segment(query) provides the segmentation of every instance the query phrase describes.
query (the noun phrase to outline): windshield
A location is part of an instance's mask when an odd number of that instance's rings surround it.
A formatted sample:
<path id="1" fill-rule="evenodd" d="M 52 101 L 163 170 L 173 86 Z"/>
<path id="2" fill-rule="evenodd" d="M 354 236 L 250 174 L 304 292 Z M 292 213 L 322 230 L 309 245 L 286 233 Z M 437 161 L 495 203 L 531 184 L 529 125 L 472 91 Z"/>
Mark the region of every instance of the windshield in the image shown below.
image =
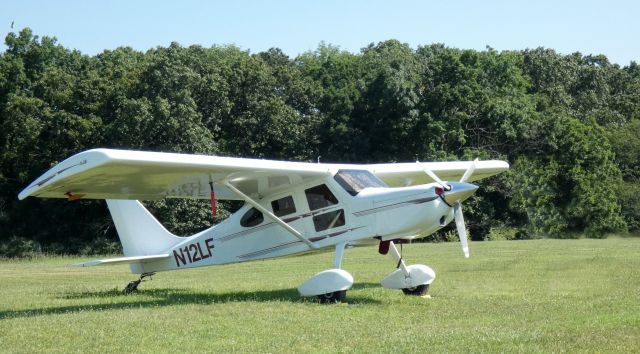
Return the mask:
<path id="1" fill-rule="evenodd" d="M 336 174 L 334 178 L 347 192 L 353 196 L 357 195 L 363 189 L 371 187 L 388 187 L 383 181 L 367 170 L 347 170 L 341 169 Z"/>

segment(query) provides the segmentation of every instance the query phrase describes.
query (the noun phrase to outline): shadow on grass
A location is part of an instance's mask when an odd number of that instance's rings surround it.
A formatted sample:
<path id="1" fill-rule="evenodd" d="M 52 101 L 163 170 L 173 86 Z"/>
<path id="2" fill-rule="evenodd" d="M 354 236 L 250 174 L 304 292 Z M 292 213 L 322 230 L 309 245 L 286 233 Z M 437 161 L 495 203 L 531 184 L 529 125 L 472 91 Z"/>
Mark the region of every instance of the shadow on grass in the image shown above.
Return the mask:
<path id="1" fill-rule="evenodd" d="M 285 289 L 249 292 L 201 293 L 194 292 L 187 289 L 159 288 L 161 289 L 142 289 L 132 295 L 123 295 L 121 290 L 115 289 L 101 291 L 75 292 L 62 295 L 58 298 L 65 300 L 92 299 L 101 300 L 115 300 L 119 302 L 103 302 L 88 304 L 39 308 L 11 311 L 0 311 L 0 319 L 30 317 L 55 314 L 65 314 L 89 311 L 107 311 L 125 309 L 133 309 L 193 304 L 205 305 L 210 304 L 220 304 L 238 302 L 285 302 L 303 304 L 318 304 L 318 306 L 332 306 L 330 305 L 320 305 L 315 297 L 304 298 L 299 295 L 297 289 Z M 377 304 L 381 301 L 358 294 L 347 292 L 347 304 L 354 305 Z M 354 286 L 352 290 L 365 289 L 380 285 L 367 283 Z"/>

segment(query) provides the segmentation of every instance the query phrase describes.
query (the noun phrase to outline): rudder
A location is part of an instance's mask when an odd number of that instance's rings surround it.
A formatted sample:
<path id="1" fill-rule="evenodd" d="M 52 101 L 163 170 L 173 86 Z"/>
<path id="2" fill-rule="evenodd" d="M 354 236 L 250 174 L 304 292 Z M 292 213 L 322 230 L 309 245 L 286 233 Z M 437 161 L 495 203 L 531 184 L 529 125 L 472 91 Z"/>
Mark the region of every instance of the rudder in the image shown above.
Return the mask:
<path id="1" fill-rule="evenodd" d="M 119 200 L 107 199 L 106 201 L 123 248 L 123 252 L 125 256 L 139 256 L 159 254 L 166 251 L 173 246 L 185 239 L 172 234 L 162 226 L 144 206 L 138 200 Z"/>

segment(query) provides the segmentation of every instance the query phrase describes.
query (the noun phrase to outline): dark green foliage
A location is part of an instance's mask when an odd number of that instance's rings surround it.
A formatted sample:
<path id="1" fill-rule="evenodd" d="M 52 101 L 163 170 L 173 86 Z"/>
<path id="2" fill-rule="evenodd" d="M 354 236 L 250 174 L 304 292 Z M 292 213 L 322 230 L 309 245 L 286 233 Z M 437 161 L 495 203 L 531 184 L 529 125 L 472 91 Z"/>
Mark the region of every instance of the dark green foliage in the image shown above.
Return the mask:
<path id="1" fill-rule="evenodd" d="M 105 237 L 99 236 L 95 238 L 84 244 L 79 253 L 83 255 L 118 255 L 122 253 L 122 247 L 120 243 L 112 239 Z"/>
<path id="2" fill-rule="evenodd" d="M 635 233 L 640 233 L 640 184 L 636 182 L 623 182 L 620 187 L 618 192 L 620 197 L 619 199 L 621 206 L 621 211 L 629 231 Z"/>
<path id="3" fill-rule="evenodd" d="M 35 256 L 41 253 L 41 248 L 39 244 L 35 241 L 30 239 L 19 237 L 12 237 L 1 242 L 0 243 L 0 256 L 4 257 L 13 258 L 30 258 Z"/>
<path id="4" fill-rule="evenodd" d="M 622 180 L 618 167 L 615 165 L 611 148 L 603 129 L 594 122 L 585 124 L 570 116 L 551 116 L 547 121 L 545 145 L 540 147 L 545 153 L 535 156 L 518 158 L 514 164 L 512 181 L 514 190 L 512 201 L 513 208 L 527 215 L 532 231 L 554 236 L 558 236 L 567 232 L 584 232 L 591 236 L 597 236 L 608 232 L 619 231 L 626 227 L 620 215 L 620 207 L 616 193 Z"/>
<path id="5" fill-rule="evenodd" d="M 91 57 L 58 45 L 54 38 L 34 36 L 29 28 L 5 37 L 6 50 L 0 54 L 0 253 L 17 257 L 42 251 L 61 253 L 118 253 L 117 236 L 103 202 L 30 199 L 18 202 L 16 193 L 57 162 L 73 154 L 93 147 L 104 147 L 308 161 L 341 162 L 377 162 L 489 158 L 510 160 L 512 168 L 509 172 L 482 182 L 482 189 L 464 207 L 473 240 L 586 234 L 595 237 L 627 228 L 636 233 L 640 228 L 640 148 L 640 70 L 635 62 L 624 68 L 608 62 L 605 56 L 562 55 L 544 47 L 522 51 L 460 50 L 436 44 L 414 48 L 394 40 L 371 44 L 355 55 L 323 43 L 315 50 L 291 59 L 277 48 L 252 55 L 233 46 L 204 48 L 199 46 L 183 47 L 176 43 L 142 53 L 129 48 L 112 49 Z M 208 201 L 168 200 L 147 203 L 151 210 L 173 233 L 185 235 L 212 225 Z M 431 238 L 448 240 L 448 229 Z M 221 220 L 230 205 L 223 204 Z"/>
<path id="6" fill-rule="evenodd" d="M 636 233 L 640 232 L 640 147 L 640 120 L 636 119 L 619 127 L 614 127 L 609 133 L 609 137 L 611 144 L 616 156 L 615 160 L 621 171 L 623 176 L 624 182 L 619 185 L 617 192 L 621 206 L 622 214 L 630 232 Z"/>
<path id="7" fill-rule="evenodd" d="M 609 139 L 616 156 L 615 157 L 616 163 L 619 167 L 625 180 L 632 182 L 640 182 L 640 149 L 638 148 L 640 145 L 640 119 L 634 119 L 628 123 L 620 126 L 611 127 L 609 134 Z"/>

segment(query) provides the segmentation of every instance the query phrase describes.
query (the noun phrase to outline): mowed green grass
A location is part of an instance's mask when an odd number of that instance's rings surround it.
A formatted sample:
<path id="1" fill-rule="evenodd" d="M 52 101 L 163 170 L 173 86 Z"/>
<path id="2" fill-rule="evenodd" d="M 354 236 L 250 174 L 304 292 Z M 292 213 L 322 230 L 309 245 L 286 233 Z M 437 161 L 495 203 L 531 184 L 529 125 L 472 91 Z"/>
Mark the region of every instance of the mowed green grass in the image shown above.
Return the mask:
<path id="1" fill-rule="evenodd" d="M 333 254 L 328 253 L 156 274 L 152 281 L 142 283 L 139 294 L 124 296 L 119 291 L 129 281 L 135 279 L 126 266 L 76 268 L 68 266 L 81 258 L 44 258 L 27 261 L 0 260 L 0 352 L 249 352 L 394 352 L 640 352 L 640 238 L 615 238 L 603 240 L 544 240 L 471 243 L 472 258 L 464 259 L 458 244 L 417 244 L 404 246 L 404 256 L 408 263 L 424 263 L 435 269 L 438 275 L 431 288 L 432 299 L 404 296 L 401 292 L 383 289 L 378 282 L 396 266 L 389 258 L 378 255 L 375 246 L 346 250 L 343 267 L 354 275 L 356 283 L 348 293 L 348 304 L 324 305 L 298 296 L 296 287 L 310 276 L 331 266 Z"/>

